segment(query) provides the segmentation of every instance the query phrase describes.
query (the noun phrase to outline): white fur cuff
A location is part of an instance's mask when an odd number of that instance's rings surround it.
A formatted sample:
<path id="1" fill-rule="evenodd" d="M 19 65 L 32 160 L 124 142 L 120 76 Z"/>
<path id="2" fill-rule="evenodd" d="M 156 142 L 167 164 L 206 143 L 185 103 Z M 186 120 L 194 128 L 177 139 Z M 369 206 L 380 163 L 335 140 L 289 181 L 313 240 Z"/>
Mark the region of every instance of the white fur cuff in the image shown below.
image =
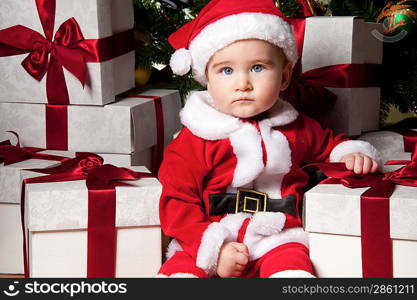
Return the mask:
<path id="1" fill-rule="evenodd" d="M 220 249 L 224 243 L 231 240 L 232 235 L 228 229 L 224 226 L 218 222 L 212 222 L 207 228 L 203 234 L 200 246 L 199 247 L 197 255 L 196 264 L 199 268 L 203 269 L 210 277 L 216 274 L 218 257 Z"/>
<path id="2" fill-rule="evenodd" d="M 373 159 L 377 162 L 379 166 L 382 166 L 382 158 L 378 150 L 368 142 L 357 140 L 349 140 L 351 141 L 346 141 L 339 144 L 333 149 L 330 155 L 330 162 L 340 162 L 343 156 L 350 153 L 359 152 L 365 154 Z"/>

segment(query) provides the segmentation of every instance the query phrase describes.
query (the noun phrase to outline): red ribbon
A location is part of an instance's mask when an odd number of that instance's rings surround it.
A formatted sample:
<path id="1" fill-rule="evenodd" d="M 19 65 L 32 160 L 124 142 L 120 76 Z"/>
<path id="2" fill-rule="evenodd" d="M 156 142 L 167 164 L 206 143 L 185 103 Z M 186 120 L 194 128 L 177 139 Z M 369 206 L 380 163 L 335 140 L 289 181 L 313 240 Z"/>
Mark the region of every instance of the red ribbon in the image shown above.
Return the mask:
<path id="1" fill-rule="evenodd" d="M 115 187 L 118 181 L 123 180 L 137 180 L 141 178 L 149 178 L 153 176 L 148 173 L 138 172 L 125 168 L 121 168 L 108 164 L 103 164 L 103 160 L 100 156 L 90 153 L 77 153 L 75 158 L 65 161 L 59 166 L 43 169 L 30 169 L 28 170 L 49 175 L 30 178 L 24 180 L 22 186 L 21 206 L 22 218 L 22 227 L 25 233 L 24 211 L 25 199 L 25 184 L 51 182 L 57 182 L 79 180 L 86 180 L 86 185 L 88 189 L 88 242 L 87 265 L 87 277 L 100 278 L 115 276 L 116 253 L 116 230 L 115 226 L 116 206 L 116 200 Z M 24 264 L 25 276 L 29 278 L 28 258 L 26 246 L 27 242 L 25 237 L 24 242 Z"/>
<path id="2" fill-rule="evenodd" d="M 68 122 L 67 105 L 45 105 L 45 119 L 46 141 L 46 145 L 47 149 L 64 150 L 68 150 Z"/>
<path id="3" fill-rule="evenodd" d="M 326 179 L 321 183 L 341 184 L 350 188 L 357 188 L 370 187 L 361 196 L 361 227 L 362 265 L 363 277 L 393 277 L 392 256 L 392 243 L 390 237 L 390 225 L 389 200 L 395 188 L 395 185 L 400 185 L 417 187 L 417 155 L 413 153 L 413 157 L 411 161 L 398 161 L 388 162 L 392 164 L 405 163 L 405 166 L 395 171 L 382 174 L 378 173 L 365 175 L 358 175 L 346 169 L 344 163 L 318 163 L 310 165 L 318 168 L 327 176 L 332 178 Z"/>
<path id="4" fill-rule="evenodd" d="M 164 133 L 164 119 L 163 112 L 162 101 L 161 97 L 157 96 L 152 96 L 132 94 L 128 94 L 127 97 L 136 98 L 145 98 L 154 100 L 156 122 L 157 128 L 157 141 L 156 145 L 152 147 L 152 175 L 157 176 L 159 169 L 163 159 L 164 141 L 165 138 Z"/>
<path id="5" fill-rule="evenodd" d="M 301 58 L 303 51 L 303 47 L 305 34 L 306 18 L 290 18 L 288 22 L 293 26 L 299 55 L 300 57 L 294 68 L 291 82 L 288 88 L 282 93 L 282 97 L 293 104 L 295 108 L 315 118 L 322 116 L 332 108 L 337 100 L 337 96 L 325 87 L 348 88 L 354 88 L 378 86 L 380 82 L 378 74 L 379 74 L 380 65 L 372 64 L 344 64 L 332 65 L 303 72 L 301 70 Z M 309 11 L 303 4 L 304 13 L 310 12 Z M 311 13 L 307 15 L 311 17 Z"/>
<path id="6" fill-rule="evenodd" d="M 85 40 L 78 24 L 73 17 L 63 22 L 52 38 L 54 28 L 56 4 L 55 0 L 36 0 L 37 9 L 45 36 L 25 26 L 17 25 L 0 30 L 0 56 L 9 56 L 30 53 L 22 62 L 23 68 L 34 78 L 39 81 L 47 74 L 46 83 L 47 98 L 49 104 L 69 104 L 69 98 L 63 70 L 63 66 L 76 77 L 84 87 L 87 80 L 87 69 L 86 62 L 98 62 L 110 59 L 127 52 L 133 49 L 132 31 L 127 31 L 104 39 L 94 40 Z"/>
<path id="7" fill-rule="evenodd" d="M 21 147 L 19 142 L 19 138 L 18 134 L 12 131 L 8 131 L 16 136 L 18 140 L 16 145 L 12 145 L 10 141 L 8 140 L 0 142 L 0 163 L 4 163 L 5 166 L 16 163 L 31 159 L 36 159 L 58 161 L 64 161 L 70 159 L 63 156 L 53 155 L 41 153 L 36 153 L 45 149 L 30 147 Z"/>

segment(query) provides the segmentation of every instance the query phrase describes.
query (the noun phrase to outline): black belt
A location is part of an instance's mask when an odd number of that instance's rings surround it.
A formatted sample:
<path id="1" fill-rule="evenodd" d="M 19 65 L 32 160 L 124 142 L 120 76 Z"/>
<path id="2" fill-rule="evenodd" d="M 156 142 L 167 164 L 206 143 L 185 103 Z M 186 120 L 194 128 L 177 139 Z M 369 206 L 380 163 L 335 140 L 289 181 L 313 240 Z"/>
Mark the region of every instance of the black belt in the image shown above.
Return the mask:
<path id="1" fill-rule="evenodd" d="M 225 193 L 211 194 L 209 195 L 210 205 L 210 216 L 220 215 L 228 213 L 236 213 L 240 212 L 255 213 L 260 211 L 281 212 L 290 214 L 296 217 L 296 199 L 295 195 L 289 195 L 281 199 L 270 199 L 267 194 L 252 190 L 239 188 L 237 194 L 231 193 Z"/>

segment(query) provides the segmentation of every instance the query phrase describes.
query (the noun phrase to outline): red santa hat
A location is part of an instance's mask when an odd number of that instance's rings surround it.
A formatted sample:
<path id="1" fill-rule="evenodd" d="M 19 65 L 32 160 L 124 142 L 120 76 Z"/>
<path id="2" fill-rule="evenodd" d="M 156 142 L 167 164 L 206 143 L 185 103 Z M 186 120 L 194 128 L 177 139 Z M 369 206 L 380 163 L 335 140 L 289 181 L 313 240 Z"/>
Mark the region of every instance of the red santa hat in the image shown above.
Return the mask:
<path id="1" fill-rule="evenodd" d="M 206 65 L 213 54 L 217 51 L 238 40 L 251 39 L 258 39 L 266 41 L 281 48 L 289 61 L 294 64 L 298 58 L 296 42 L 291 27 L 282 13 L 274 4 L 273 0 L 211 0 L 202 10 L 197 17 L 169 36 L 169 42 L 176 50 L 171 57 L 170 66 L 174 73 L 178 75 L 185 75 L 192 68 L 194 78 L 204 86 L 208 82 L 205 75 Z"/>

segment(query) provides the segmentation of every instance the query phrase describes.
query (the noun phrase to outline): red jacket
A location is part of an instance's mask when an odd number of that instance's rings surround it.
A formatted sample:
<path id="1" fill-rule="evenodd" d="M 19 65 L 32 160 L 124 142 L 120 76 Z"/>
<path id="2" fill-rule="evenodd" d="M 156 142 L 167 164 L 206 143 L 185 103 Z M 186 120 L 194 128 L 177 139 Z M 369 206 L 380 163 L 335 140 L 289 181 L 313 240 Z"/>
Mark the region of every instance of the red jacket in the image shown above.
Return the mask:
<path id="1" fill-rule="evenodd" d="M 218 111 L 211 106 L 211 99 L 207 91 L 192 93 L 181 113 L 181 120 L 185 127 L 174 141 L 167 147 L 159 174 L 163 189 L 160 201 L 160 218 L 162 228 L 166 235 L 175 238 L 168 250 L 168 256 L 180 248 L 196 259 L 196 264 L 210 274 L 214 274 L 217 262 L 218 252 L 222 244 L 227 241 L 236 241 L 238 233 L 244 219 L 251 218 L 244 240 L 249 249 L 250 259 L 257 259 L 270 250 L 287 242 L 299 242 L 308 246 L 308 237 L 302 229 L 302 222 L 299 214 L 295 217 L 291 215 L 278 212 L 266 212 L 251 214 L 243 213 L 215 216 L 209 216 L 209 194 L 235 192 L 239 186 L 267 193 L 270 198 L 279 199 L 291 194 L 296 196 L 297 212 L 303 197 L 302 190 L 308 182 L 308 175 L 299 167 L 309 163 L 329 160 L 338 162 L 343 155 L 353 152 L 362 152 L 377 159 L 377 151 L 369 144 L 362 141 L 350 141 L 343 135 L 333 136 L 331 130 L 322 128 L 318 122 L 297 112 L 289 103 L 281 100 L 269 111 L 267 117 L 261 120 L 244 121 Z"/>

